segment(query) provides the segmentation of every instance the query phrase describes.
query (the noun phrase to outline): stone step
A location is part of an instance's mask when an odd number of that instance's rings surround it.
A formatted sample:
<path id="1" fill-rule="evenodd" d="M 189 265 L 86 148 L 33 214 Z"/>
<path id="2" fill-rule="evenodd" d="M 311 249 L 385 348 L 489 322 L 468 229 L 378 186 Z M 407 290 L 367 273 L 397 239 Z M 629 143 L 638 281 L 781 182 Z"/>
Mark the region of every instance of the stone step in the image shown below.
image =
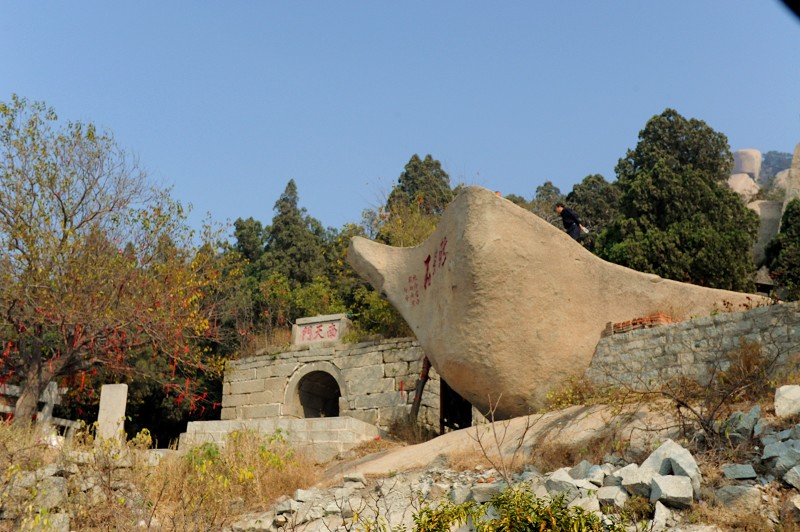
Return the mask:
<path id="1" fill-rule="evenodd" d="M 228 434 L 235 431 L 253 431 L 270 436 L 278 431 L 289 444 L 309 454 L 311 458 L 320 463 L 327 462 L 340 453 L 348 450 L 364 442 L 381 437 L 381 430 L 375 426 L 348 416 L 320 418 L 290 418 L 211 421 L 189 422 L 185 433 L 180 434 L 178 449 L 184 451 L 194 446 L 209 442 L 224 445 Z"/>

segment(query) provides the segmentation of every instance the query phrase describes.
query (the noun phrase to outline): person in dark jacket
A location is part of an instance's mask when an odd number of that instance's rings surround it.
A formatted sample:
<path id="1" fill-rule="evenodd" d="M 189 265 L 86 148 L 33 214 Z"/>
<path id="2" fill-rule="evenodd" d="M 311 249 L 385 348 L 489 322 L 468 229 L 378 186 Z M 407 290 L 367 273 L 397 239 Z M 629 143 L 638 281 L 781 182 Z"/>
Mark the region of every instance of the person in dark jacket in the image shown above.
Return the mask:
<path id="1" fill-rule="evenodd" d="M 560 202 L 556 204 L 555 211 L 561 216 L 564 227 L 569 236 L 576 240 L 577 240 L 582 231 L 586 231 L 576 213 L 564 205 L 564 204 Z"/>

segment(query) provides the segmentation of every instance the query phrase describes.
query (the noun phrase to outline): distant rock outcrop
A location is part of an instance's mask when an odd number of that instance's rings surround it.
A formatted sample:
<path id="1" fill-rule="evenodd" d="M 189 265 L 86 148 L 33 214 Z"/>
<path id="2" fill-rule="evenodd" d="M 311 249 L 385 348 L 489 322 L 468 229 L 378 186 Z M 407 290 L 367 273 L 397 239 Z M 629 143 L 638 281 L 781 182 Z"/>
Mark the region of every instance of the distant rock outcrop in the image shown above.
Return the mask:
<path id="1" fill-rule="evenodd" d="M 415 248 L 395 248 L 357 237 L 352 240 L 347 257 L 351 265 L 394 305 L 409 324 L 436 370 L 452 388 L 484 413 L 494 404 L 498 416 L 526 415 L 542 405 L 548 392 L 563 385 L 571 376 L 582 375 L 590 363 L 596 345 L 608 323 L 629 320 L 657 312 L 685 316 L 707 314 L 727 302 L 736 306 L 753 302 L 756 296 L 681 283 L 642 273 L 601 260 L 557 228 L 528 211 L 484 188 L 466 187 L 447 208 L 431 238 Z"/>
<path id="2" fill-rule="evenodd" d="M 745 203 L 749 202 L 759 193 L 760 188 L 756 182 L 746 173 L 738 173 L 730 176 L 727 182 L 729 187 L 740 196 Z"/>
<path id="3" fill-rule="evenodd" d="M 786 193 L 784 207 L 794 198 L 800 198 L 800 142 L 796 147 L 793 156 L 791 166 L 786 181 Z"/>
<path id="4" fill-rule="evenodd" d="M 754 181 L 758 181 L 762 162 L 762 155 L 760 151 L 756 149 L 741 149 L 733 152 L 734 160 L 734 167 L 733 174 L 745 173 L 749 175 Z"/>

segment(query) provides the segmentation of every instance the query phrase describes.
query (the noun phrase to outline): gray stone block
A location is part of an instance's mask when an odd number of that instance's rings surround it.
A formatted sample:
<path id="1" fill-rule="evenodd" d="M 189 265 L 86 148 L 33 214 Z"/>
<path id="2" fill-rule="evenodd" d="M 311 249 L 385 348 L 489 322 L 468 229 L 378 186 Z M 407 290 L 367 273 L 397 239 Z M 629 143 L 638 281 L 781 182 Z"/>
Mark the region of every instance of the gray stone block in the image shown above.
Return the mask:
<path id="1" fill-rule="evenodd" d="M 655 509 L 651 527 L 651 532 L 660 532 L 668 529 L 668 524 L 672 517 L 672 512 L 659 501 L 655 501 Z"/>
<path id="2" fill-rule="evenodd" d="M 371 409 L 375 408 L 402 405 L 404 403 L 398 392 L 389 392 L 387 393 L 379 393 L 362 396 L 356 396 L 354 401 L 355 409 Z"/>
<path id="3" fill-rule="evenodd" d="M 487 502 L 507 488 L 506 484 L 502 482 L 495 482 L 491 483 L 474 484 L 471 489 L 471 499 L 479 503 L 483 503 Z"/>
<path id="4" fill-rule="evenodd" d="M 726 464 L 722 466 L 722 471 L 726 479 L 743 480 L 750 479 L 754 479 L 758 476 L 751 464 Z"/>
<path id="5" fill-rule="evenodd" d="M 604 486 L 598 489 L 597 494 L 597 498 L 601 506 L 606 507 L 612 507 L 618 509 L 622 509 L 627 501 L 629 497 L 626 489 L 621 486 L 615 486 Z"/>
<path id="6" fill-rule="evenodd" d="M 733 485 L 729 486 L 723 486 L 715 491 L 715 495 L 720 502 L 725 506 L 734 509 L 756 512 L 763 506 L 762 493 L 757 487 L 745 485 Z"/>
<path id="7" fill-rule="evenodd" d="M 257 369 L 255 374 L 255 378 L 262 378 L 280 377 L 284 378 L 292 375 L 298 368 L 299 364 L 295 359 L 290 360 L 265 366 Z"/>
<path id="8" fill-rule="evenodd" d="M 280 415 L 280 404 L 264 404 L 266 405 L 243 406 L 242 409 L 242 419 L 257 419 Z"/>
<path id="9" fill-rule="evenodd" d="M 545 480 L 544 486 L 549 494 L 553 497 L 563 494 L 566 501 L 570 502 L 580 495 L 580 489 L 575 479 L 570 476 L 569 471 L 570 468 L 562 468 L 551 473 Z"/>
<path id="10" fill-rule="evenodd" d="M 792 416 L 800 412 L 800 385 L 785 385 L 776 389 L 774 402 L 775 412 L 777 416 L 783 418 Z"/>
<path id="11" fill-rule="evenodd" d="M 373 351 L 372 352 L 368 352 L 358 355 L 348 355 L 347 357 L 337 358 L 336 361 L 337 366 L 344 370 L 362 367 L 377 366 L 381 366 L 383 358 L 382 353 Z"/>
<path id="12" fill-rule="evenodd" d="M 402 362 L 409 362 L 409 363 L 421 361 L 424 356 L 422 349 L 418 347 L 413 348 L 403 349 L 395 349 L 383 352 L 383 363 Z"/>
<path id="13" fill-rule="evenodd" d="M 652 481 L 655 474 L 653 470 L 640 468 L 629 472 L 622 478 L 622 487 L 625 488 L 630 495 L 640 496 L 645 498 L 650 496 Z"/>
<path id="14" fill-rule="evenodd" d="M 395 379 L 391 378 L 383 378 L 381 374 L 380 378 L 351 381 L 348 383 L 349 393 L 356 396 L 380 393 L 395 393 Z"/>
<path id="15" fill-rule="evenodd" d="M 694 492 L 699 493 L 700 485 L 702 481 L 702 475 L 696 462 L 690 452 L 669 438 L 664 442 L 641 464 L 640 469 L 647 469 L 661 475 L 667 475 L 672 473 L 690 478 Z"/>
<path id="16" fill-rule="evenodd" d="M 658 501 L 669 507 L 676 508 L 686 508 L 690 507 L 693 501 L 693 492 L 691 480 L 687 476 L 665 475 L 667 476 L 655 474 L 652 480 L 650 495 L 651 502 Z"/>
<path id="17" fill-rule="evenodd" d="M 232 395 L 245 394 L 264 391 L 264 379 L 254 379 L 252 380 L 239 380 L 231 382 L 230 388 L 230 392 Z"/>
<path id="18" fill-rule="evenodd" d="M 800 489 L 800 466 L 794 466 L 786 472 L 782 480 L 796 489 Z"/>
<path id="19" fill-rule="evenodd" d="M 226 379 L 230 382 L 235 382 L 247 380 L 251 380 L 256 378 L 256 369 L 252 368 L 242 368 L 234 365 L 232 370 L 230 369 L 226 371 Z"/>

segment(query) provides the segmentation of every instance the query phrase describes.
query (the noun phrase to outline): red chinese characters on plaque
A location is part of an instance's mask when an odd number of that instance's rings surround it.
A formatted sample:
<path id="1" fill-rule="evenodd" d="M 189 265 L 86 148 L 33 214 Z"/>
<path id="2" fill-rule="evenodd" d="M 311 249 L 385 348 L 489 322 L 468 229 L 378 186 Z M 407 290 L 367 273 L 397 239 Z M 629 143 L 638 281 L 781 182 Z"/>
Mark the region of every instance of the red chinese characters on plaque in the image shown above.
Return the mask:
<path id="1" fill-rule="evenodd" d="M 350 322 L 347 318 L 345 314 L 337 314 L 302 318 L 297 320 L 292 329 L 292 345 L 299 345 L 339 341 L 347 332 L 350 326 Z"/>

